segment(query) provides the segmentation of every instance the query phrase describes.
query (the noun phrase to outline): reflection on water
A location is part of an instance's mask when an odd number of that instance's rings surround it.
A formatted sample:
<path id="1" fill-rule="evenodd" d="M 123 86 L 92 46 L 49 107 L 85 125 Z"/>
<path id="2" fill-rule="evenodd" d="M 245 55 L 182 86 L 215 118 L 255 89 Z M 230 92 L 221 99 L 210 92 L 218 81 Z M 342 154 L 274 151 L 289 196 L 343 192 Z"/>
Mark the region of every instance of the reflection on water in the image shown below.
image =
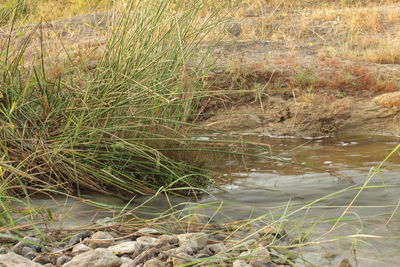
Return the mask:
<path id="1" fill-rule="evenodd" d="M 245 219 L 268 213 L 280 214 L 290 201 L 290 211 L 294 211 L 315 200 L 336 192 L 343 191 L 324 199 L 308 208 L 295 213 L 290 217 L 296 221 L 297 227 L 304 227 L 305 232 L 312 222 L 340 216 L 359 191 L 359 187 L 363 185 L 373 171 L 372 167 L 377 166 L 399 143 L 400 138 L 394 137 L 361 136 L 313 139 L 275 138 L 260 136 L 245 135 L 244 138 L 261 144 L 268 144 L 274 155 L 279 155 L 280 159 L 298 163 L 292 164 L 276 161 L 272 162 L 264 157 L 246 158 L 245 169 L 241 163 L 243 158 L 226 158 L 218 162 L 216 168 L 223 173 L 226 178 L 235 178 L 232 183 L 224 186 L 225 192 L 217 191 L 202 198 L 201 203 L 213 202 L 217 200 L 223 201 L 223 213 L 235 219 Z M 340 222 L 334 230 L 327 234 L 334 223 L 320 223 L 313 228 L 309 241 L 320 242 L 320 247 L 303 248 L 306 257 L 318 266 L 335 266 L 343 256 L 353 260 L 351 252 L 356 253 L 359 266 L 399 266 L 400 258 L 400 214 L 394 212 L 400 199 L 400 157 L 398 152 L 383 165 L 380 173 L 376 174 L 357 198 L 345 216 L 346 220 Z M 91 206 L 75 201 L 70 201 L 64 207 L 68 225 L 82 224 L 111 214 L 99 213 Z M 152 208 L 140 212 L 159 212 L 168 208 L 170 204 L 160 197 L 153 199 L 145 205 Z M 270 150 L 251 148 L 249 154 L 270 156 Z M 112 198 L 107 200 L 107 204 L 124 205 L 119 200 Z M 91 194 L 87 198 L 104 201 L 103 196 Z M 132 205 L 137 206 L 147 199 L 143 197 L 134 200 Z M 340 256 L 336 257 L 325 257 L 321 251 L 327 251 Z M 208 136 L 207 140 L 227 138 L 219 136 Z M 37 200 L 38 204 L 49 205 L 48 200 Z M 358 241 L 354 238 L 342 238 L 354 234 L 359 235 Z M 334 242 L 324 243 L 336 236 L 338 240 Z M 180 199 L 172 199 L 173 204 L 180 203 Z M 376 237 L 362 238 L 361 235 L 370 235 Z"/>

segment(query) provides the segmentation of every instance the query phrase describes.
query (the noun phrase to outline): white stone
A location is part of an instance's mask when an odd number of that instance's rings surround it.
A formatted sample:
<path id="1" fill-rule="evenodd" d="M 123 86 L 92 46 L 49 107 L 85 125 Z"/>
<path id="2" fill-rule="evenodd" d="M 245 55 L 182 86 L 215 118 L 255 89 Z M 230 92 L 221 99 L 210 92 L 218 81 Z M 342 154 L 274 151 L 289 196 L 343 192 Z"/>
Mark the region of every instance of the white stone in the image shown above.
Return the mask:
<path id="1" fill-rule="evenodd" d="M 195 250 L 199 250 L 203 248 L 207 245 L 208 238 L 206 234 L 204 233 L 189 233 L 185 234 L 181 234 L 177 236 L 179 240 L 179 245 L 182 246 L 188 246 Z"/>
<path id="2" fill-rule="evenodd" d="M 119 267 L 121 264 L 121 259 L 115 255 L 110 251 L 104 248 L 97 248 L 97 249 L 90 251 L 84 253 L 76 256 L 69 262 L 63 265 L 63 267 Z"/>
<path id="3" fill-rule="evenodd" d="M 134 265 L 134 260 L 130 259 L 132 258 L 124 257 L 119 258 L 121 259 L 121 266 L 119 267 L 133 267 Z"/>
<path id="4" fill-rule="evenodd" d="M 248 264 L 243 260 L 238 259 L 234 261 L 232 266 L 235 267 L 253 267 L 249 264 Z"/>
<path id="5" fill-rule="evenodd" d="M 132 254 L 137 251 L 141 250 L 141 246 L 142 247 L 138 242 L 134 241 L 129 241 L 131 242 L 126 242 L 115 245 L 112 246 L 107 248 L 109 250 L 114 254 L 118 256 L 126 254 Z"/>
<path id="6" fill-rule="evenodd" d="M 113 242 L 114 237 L 109 233 L 100 231 L 95 233 L 94 233 L 89 240 L 86 241 L 90 244 L 88 244 L 89 247 L 94 249 L 97 248 L 102 248 L 109 247 L 114 241 Z"/>
<path id="7" fill-rule="evenodd" d="M 2 255 L 0 255 L 0 266 L 3 267 L 40 267 L 43 265 L 34 262 L 22 256 L 16 254 L 12 252 L 9 252 L 9 253 Z"/>
<path id="8" fill-rule="evenodd" d="M 158 244 L 158 239 L 156 238 L 145 236 L 143 236 L 138 238 L 137 237 L 136 242 L 145 247 L 152 246 L 154 246 Z"/>
<path id="9" fill-rule="evenodd" d="M 99 231 L 95 233 L 91 236 L 91 239 L 113 239 L 113 237 L 110 233 Z"/>
<path id="10" fill-rule="evenodd" d="M 144 234 L 160 234 L 160 231 L 157 230 L 152 228 L 142 228 L 138 230 L 137 233 Z"/>
<path id="11" fill-rule="evenodd" d="M 175 256 L 178 256 L 172 258 L 172 262 L 173 266 L 176 266 L 184 264 L 192 261 L 194 259 L 191 256 L 185 253 L 179 253 Z"/>
<path id="12" fill-rule="evenodd" d="M 72 252 L 77 253 L 82 253 L 92 250 L 92 249 L 84 244 L 80 243 L 73 247 Z"/>

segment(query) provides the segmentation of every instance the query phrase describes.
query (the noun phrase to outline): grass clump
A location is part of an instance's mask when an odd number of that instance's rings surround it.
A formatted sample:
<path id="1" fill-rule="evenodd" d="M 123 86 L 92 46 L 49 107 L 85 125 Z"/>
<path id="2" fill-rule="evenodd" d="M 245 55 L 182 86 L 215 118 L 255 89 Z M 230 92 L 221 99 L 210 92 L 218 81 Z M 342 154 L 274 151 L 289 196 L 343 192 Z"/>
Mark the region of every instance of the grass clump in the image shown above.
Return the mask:
<path id="1" fill-rule="evenodd" d="M 14 45 L 16 38 L 11 29 L 8 37 L 2 40 L 1 48 L 0 117 L 1 180 L 9 184 L 9 193 L 61 189 L 69 193 L 79 193 L 82 188 L 108 193 L 118 192 L 119 196 L 152 193 L 162 187 L 176 187 L 195 188 L 202 187 L 210 182 L 203 170 L 166 156 L 157 149 L 169 146 L 186 146 L 175 136 L 184 137 L 185 121 L 190 114 L 197 82 L 202 74 L 194 68 L 189 69 L 188 62 L 196 52 L 203 35 L 211 25 L 208 20 L 196 21 L 203 4 L 192 1 L 179 5 L 153 0 L 131 0 L 115 15 L 120 18 L 115 22 L 104 52 L 94 70 L 85 72 L 73 66 L 68 76 L 48 77 L 44 49 L 31 68 L 23 64 L 24 54 L 32 34 L 40 34 L 41 25 L 25 35 L 19 47 Z M 15 9 L 13 17 L 15 22 L 17 17 Z"/>

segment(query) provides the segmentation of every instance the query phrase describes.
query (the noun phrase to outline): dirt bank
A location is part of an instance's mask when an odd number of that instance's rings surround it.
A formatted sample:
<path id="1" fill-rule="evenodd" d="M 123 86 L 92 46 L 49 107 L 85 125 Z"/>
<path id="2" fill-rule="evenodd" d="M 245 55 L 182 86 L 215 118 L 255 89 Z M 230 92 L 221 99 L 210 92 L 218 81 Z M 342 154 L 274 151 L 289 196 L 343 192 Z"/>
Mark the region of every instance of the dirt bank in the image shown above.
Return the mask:
<path id="1" fill-rule="evenodd" d="M 388 108 L 380 106 L 370 100 L 362 99 L 358 99 L 354 97 L 346 97 L 342 99 L 324 99 L 325 103 L 321 104 L 314 104 L 300 101 L 294 97 L 289 98 L 285 95 L 276 95 L 265 98 L 261 101 L 249 101 L 246 103 L 237 103 L 225 108 L 219 108 L 214 111 L 216 114 L 201 122 L 202 126 L 225 131 L 244 133 L 257 133 L 269 135 L 290 136 L 306 136 L 310 137 L 323 136 L 329 136 L 341 134 L 369 134 L 400 135 L 400 107 Z"/>

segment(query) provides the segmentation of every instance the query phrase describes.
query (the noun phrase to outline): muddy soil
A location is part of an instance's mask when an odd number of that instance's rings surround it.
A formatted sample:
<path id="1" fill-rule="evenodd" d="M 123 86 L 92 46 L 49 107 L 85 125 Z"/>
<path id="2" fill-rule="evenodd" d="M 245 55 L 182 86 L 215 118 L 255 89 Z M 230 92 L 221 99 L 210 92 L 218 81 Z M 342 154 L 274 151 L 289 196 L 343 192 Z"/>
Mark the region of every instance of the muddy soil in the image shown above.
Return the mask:
<path id="1" fill-rule="evenodd" d="M 238 133 L 257 133 L 274 136 L 296 136 L 307 137 L 330 136 L 341 134 L 365 134 L 396 135 L 400 135 L 400 108 L 388 108 L 382 107 L 368 99 L 358 99 L 355 97 L 347 97 L 322 104 L 315 104 L 299 101 L 293 97 L 288 98 L 284 95 L 280 96 L 269 96 L 261 101 L 256 100 L 243 103 L 234 104 L 228 107 L 215 110 L 216 114 L 201 122 L 202 126 L 209 128 Z"/>

